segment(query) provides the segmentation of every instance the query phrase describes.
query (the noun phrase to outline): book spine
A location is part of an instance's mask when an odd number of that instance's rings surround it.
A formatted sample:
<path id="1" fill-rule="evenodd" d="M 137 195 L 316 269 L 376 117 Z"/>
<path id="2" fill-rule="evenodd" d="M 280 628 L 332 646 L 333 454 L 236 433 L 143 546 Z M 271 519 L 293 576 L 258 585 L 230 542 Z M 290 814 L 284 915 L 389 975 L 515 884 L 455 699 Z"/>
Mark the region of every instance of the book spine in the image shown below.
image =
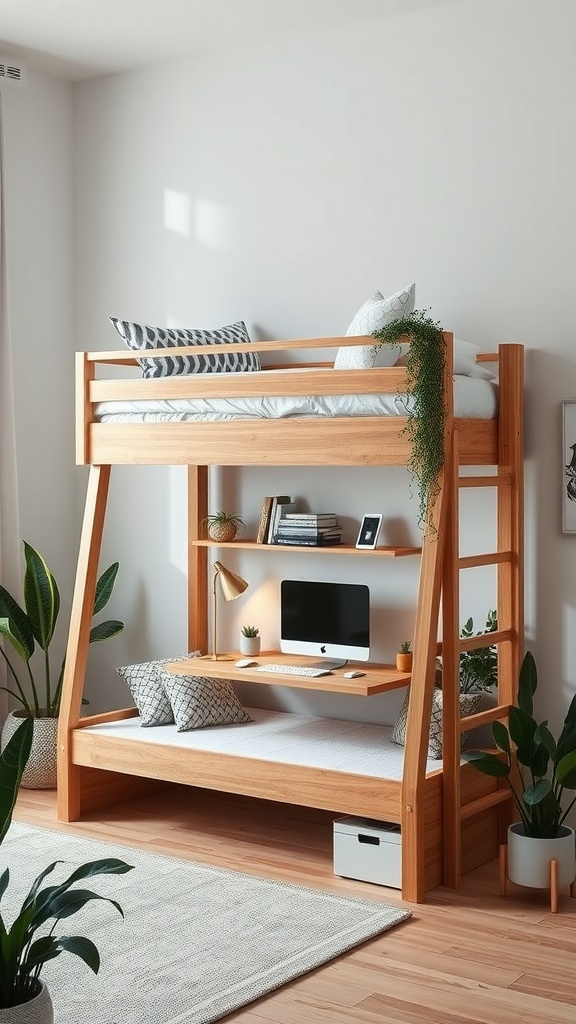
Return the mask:
<path id="1" fill-rule="evenodd" d="M 287 518 L 294 520 L 303 520 L 316 522 L 317 521 L 329 519 L 330 520 L 335 520 L 338 516 L 334 513 L 311 513 L 295 512 L 293 513 L 288 513 Z"/>
<path id="2" fill-rule="evenodd" d="M 328 539 L 293 537 L 277 537 L 275 543 L 279 545 L 288 546 L 325 546 L 327 547 L 340 545 L 340 538 Z"/>
<path id="3" fill-rule="evenodd" d="M 285 510 L 287 511 L 295 507 L 295 503 L 290 501 L 286 502 L 282 502 L 278 500 L 271 525 L 272 543 L 275 543 L 275 537 Z"/>
<path id="4" fill-rule="evenodd" d="M 278 495 L 273 497 L 270 512 L 269 523 L 266 541 L 269 544 L 273 544 L 273 540 L 275 524 L 275 517 L 278 504 L 282 504 L 290 501 L 290 495 Z"/>
<path id="5" fill-rule="evenodd" d="M 303 535 L 319 535 L 341 533 L 341 530 L 336 526 L 332 527 L 320 528 L 286 525 L 281 520 L 276 530 L 277 533 L 282 533 L 288 535 L 296 534 Z"/>
<path id="6" fill-rule="evenodd" d="M 268 496 L 264 498 L 262 509 L 259 526 L 256 539 L 256 542 L 261 544 L 265 542 L 269 525 L 270 512 L 272 501 L 272 497 Z"/>

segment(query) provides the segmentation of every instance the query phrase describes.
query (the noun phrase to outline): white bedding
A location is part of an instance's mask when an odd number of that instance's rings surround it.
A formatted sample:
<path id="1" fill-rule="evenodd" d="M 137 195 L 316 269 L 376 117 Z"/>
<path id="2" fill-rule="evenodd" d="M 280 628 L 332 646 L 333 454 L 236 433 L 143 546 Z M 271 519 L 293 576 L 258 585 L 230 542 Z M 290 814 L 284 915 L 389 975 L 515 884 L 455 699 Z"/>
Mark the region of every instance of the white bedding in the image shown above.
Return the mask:
<path id="1" fill-rule="evenodd" d="M 404 748 L 390 742 L 391 727 L 300 715 L 254 708 L 246 708 L 255 721 L 247 724 L 213 727 L 178 733 L 174 725 L 149 728 L 142 728 L 138 717 L 90 727 L 90 732 L 145 743 L 160 743 L 176 747 L 227 754 L 352 774 L 401 781 L 403 768 Z M 442 766 L 438 760 L 427 760 L 427 771 L 436 771 Z"/>
<path id="2" fill-rule="evenodd" d="M 360 395 L 253 397 L 241 398 L 110 401 L 98 403 L 94 412 L 101 422 L 144 422 L 185 421 L 299 417 L 337 417 L 388 416 L 406 415 L 407 399 L 393 394 Z M 461 418 L 493 419 L 497 414 L 497 387 L 492 382 L 459 375 L 454 377 L 454 398 L 455 416 Z"/>

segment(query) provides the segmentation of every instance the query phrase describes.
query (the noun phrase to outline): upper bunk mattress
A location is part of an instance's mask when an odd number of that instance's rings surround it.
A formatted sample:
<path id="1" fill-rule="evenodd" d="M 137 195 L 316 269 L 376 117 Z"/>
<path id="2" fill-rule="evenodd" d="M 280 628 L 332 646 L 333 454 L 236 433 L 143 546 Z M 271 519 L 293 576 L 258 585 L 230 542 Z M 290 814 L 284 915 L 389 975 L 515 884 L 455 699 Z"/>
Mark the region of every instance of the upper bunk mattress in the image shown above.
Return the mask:
<path id="1" fill-rule="evenodd" d="M 96 404 L 95 413 L 100 422 L 148 422 L 221 420 L 300 417 L 338 417 L 405 416 L 410 407 L 410 399 L 394 394 L 364 394 L 360 395 L 346 395 L 259 397 L 204 399 L 150 399 L 134 401 L 107 401 Z M 454 415 L 458 418 L 494 419 L 498 410 L 497 386 L 490 381 L 457 375 L 454 379 Z"/>

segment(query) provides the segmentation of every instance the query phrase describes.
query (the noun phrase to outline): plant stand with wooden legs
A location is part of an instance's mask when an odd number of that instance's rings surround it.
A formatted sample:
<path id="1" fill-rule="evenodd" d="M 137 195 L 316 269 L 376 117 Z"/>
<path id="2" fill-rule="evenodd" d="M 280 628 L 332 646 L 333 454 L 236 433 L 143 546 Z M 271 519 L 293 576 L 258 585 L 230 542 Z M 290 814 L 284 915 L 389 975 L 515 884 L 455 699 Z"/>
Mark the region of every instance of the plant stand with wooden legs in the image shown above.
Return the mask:
<path id="1" fill-rule="evenodd" d="M 550 859 L 550 897 L 551 913 L 557 913 L 558 905 L 558 861 L 555 859 Z M 499 852 L 499 867 L 500 889 L 500 896 L 507 896 L 507 844 L 501 844 Z M 576 879 L 569 885 L 569 890 L 571 898 L 576 898 Z"/>

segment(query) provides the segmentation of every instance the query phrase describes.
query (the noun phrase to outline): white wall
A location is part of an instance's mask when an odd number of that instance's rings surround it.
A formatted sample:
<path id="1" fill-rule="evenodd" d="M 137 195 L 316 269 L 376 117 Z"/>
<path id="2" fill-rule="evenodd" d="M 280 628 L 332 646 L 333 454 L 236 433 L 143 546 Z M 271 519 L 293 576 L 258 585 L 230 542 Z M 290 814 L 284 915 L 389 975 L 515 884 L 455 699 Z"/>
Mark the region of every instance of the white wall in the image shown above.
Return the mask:
<path id="1" fill-rule="evenodd" d="M 377 288 L 388 293 L 415 279 L 418 303 L 460 336 L 490 348 L 499 341 L 522 341 L 527 347 L 527 636 L 541 669 L 541 698 L 554 724 L 576 684 L 575 538 L 560 534 L 562 474 L 560 402 L 575 396 L 572 300 L 575 241 L 573 191 L 576 149 L 572 127 L 576 96 L 576 73 L 572 52 L 576 15 L 573 0 L 474 0 L 464 3 L 296 37 L 259 50 L 239 50 L 80 84 L 74 88 L 75 184 L 76 347 L 114 348 L 115 337 L 105 318 L 115 315 L 160 325 L 217 326 L 243 317 L 257 337 L 292 337 L 343 333 L 358 305 Z M 103 560 L 121 559 L 116 612 L 128 622 L 125 633 L 91 655 L 90 694 L 95 708 L 125 699 L 113 672 L 114 664 L 181 652 L 185 648 L 184 485 L 181 471 L 130 469 L 115 471 Z M 377 649 L 389 656 L 412 620 L 407 600 L 417 570 L 412 562 L 368 570 L 367 560 L 262 555 L 259 561 L 239 554 L 233 565 L 254 583 L 249 595 L 224 609 L 232 643 L 234 623 L 261 618 L 265 641 L 274 641 L 275 614 L 260 612 L 257 584 L 295 573 L 371 581 L 378 610 Z M 415 515 L 398 476 L 350 475 L 332 469 L 320 473 L 251 471 L 229 476 L 218 493 L 255 523 L 263 494 L 287 490 L 328 505 L 351 520 L 376 509 L 401 520 Z M 482 618 L 493 597 L 484 579 L 465 594 L 461 618 Z M 358 714 L 390 717 L 390 707 L 357 702 Z M 485 544 L 483 510 L 470 519 L 470 533 Z M 351 714 L 350 701 L 332 712 Z"/>
<path id="2" fill-rule="evenodd" d="M 21 528 L 21 537 L 43 552 L 60 586 L 62 602 L 61 631 L 54 639 L 55 665 L 63 653 L 73 577 L 78 547 L 78 515 L 75 499 L 73 428 L 74 418 L 74 392 L 71 329 L 72 284 L 71 279 L 71 194 L 72 86 L 57 79 L 28 71 L 26 87 L 6 83 L 1 87 L 4 118 L 7 253 L 14 362 L 16 431 Z"/>

